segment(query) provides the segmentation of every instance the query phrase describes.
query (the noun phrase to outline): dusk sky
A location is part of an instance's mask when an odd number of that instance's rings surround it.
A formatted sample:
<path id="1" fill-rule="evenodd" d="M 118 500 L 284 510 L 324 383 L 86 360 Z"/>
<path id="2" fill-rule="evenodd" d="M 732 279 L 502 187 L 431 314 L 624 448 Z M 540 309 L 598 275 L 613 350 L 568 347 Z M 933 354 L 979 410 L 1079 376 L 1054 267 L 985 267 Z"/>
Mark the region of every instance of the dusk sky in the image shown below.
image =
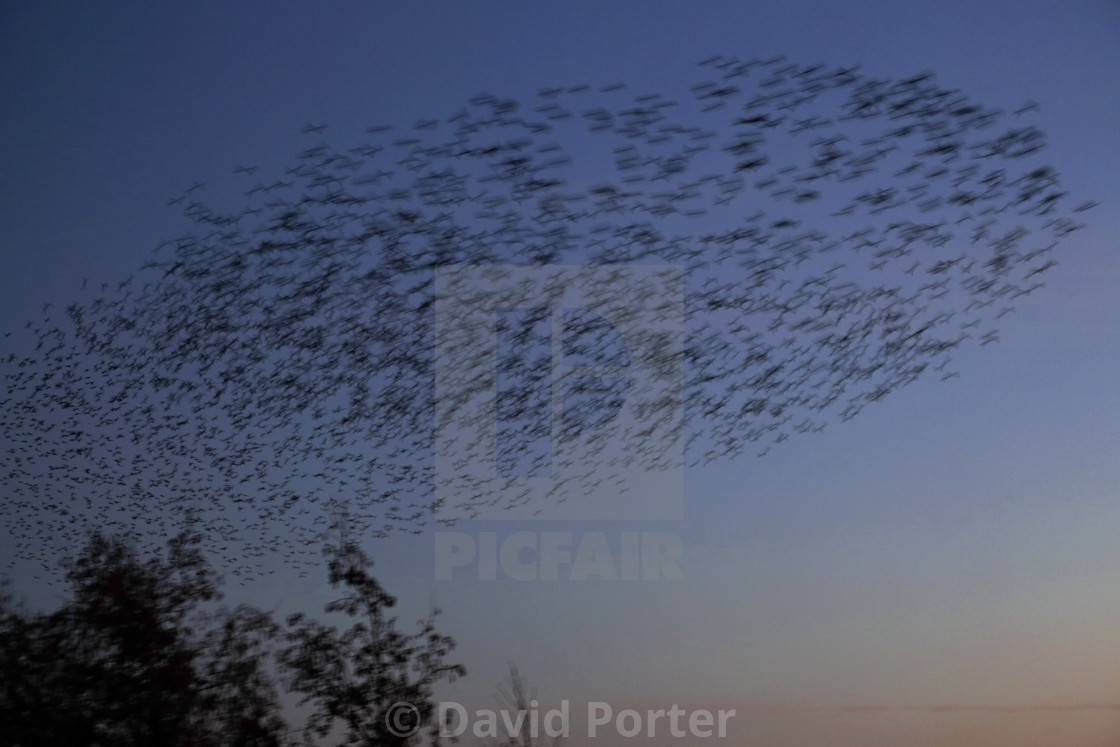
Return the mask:
<path id="1" fill-rule="evenodd" d="M 434 595 L 467 676 L 437 693 L 470 709 L 498 707 L 492 695 L 512 660 L 538 692 L 542 709 L 568 700 L 575 716 L 592 700 L 634 709 L 736 709 L 725 737 L 674 739 L 664 728 L 648 744 L 698 743 L 767 747 L 1111 746 L 1120 738 L 1120 266 L 1120 137 L 1120 5 L 1114 2 L 685 2 L 275 3 L 9 3 L 0 13 L 0 220 L 0 320 L 7 331 L 83 297 L 83 291 L 137 274 L 161 241 L 181 235 L 188 225 L 171 199 L 199 181 L 211 201 L 239 210 L 246 164 L 280 174 L 311 141 L 305 125 L 329 124 L 323 136 L 339 149 L 366 141 L 369 126 L 448 118 L 480 90 L 529 102 L 548 87 L 626 83 L 629 91 L 684 96 L 713 54 L 860 68 L 871 77 L 904 78 L 932 70 L 939 85 L 1011 113 L 1034 101 L 1033 122 L 1049 136 L 1043 159 L 1057 170 L 1073 204 L 1100 202 L 1082 218 L 1087 227 L 1063 239 L 1042 287 L 1001 318 L 998 343 L 961 349 L 953 358 L 957 377 L 923 376 L 845 421 L 833 416 L 822 432 L 796 433 L 758 457 L 765 444 L 683 473 L 683 519 L 649 519 L 637 508 L 620 520 L 490 519 L 461 523 L 440 539 L 435 528 L 366 541 L 376 575 L 399 600 L 401 624 L 423 616 Z M 439 543 L 519 533 L 570 532 L 572 557 L 583 543 L 604 542 L 622 577 L 638 537 L 680 541 L 680 579 L 574 578 L 562 557 L 557 579 L 488 578 L 477 562 L 439 579 Z M 282 611 L 320 608 L 331 596 L 316 568 L 305 575 L 278 563 L 273 572 L 240 587 L 227 575 L 229 597 Z M 0 534 L 0 558 L 28 603 L 48 606 L 59 597 L 30 562 L 6 563 L 17 555 L 12 538 Z M 575 723 L 569 745 L 634 743 L 606 730 L 590 739 Z"/>

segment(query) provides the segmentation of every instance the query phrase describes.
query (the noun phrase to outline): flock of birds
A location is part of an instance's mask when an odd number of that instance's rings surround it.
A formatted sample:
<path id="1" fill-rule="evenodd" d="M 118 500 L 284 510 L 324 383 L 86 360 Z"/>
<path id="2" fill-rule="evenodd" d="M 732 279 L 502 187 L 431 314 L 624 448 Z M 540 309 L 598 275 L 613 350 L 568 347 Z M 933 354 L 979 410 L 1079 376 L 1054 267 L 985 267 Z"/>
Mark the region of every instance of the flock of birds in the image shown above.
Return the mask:
<path id="1" fill-rule="evenodd" d="M 435 505 L 436 308 L 435 269 L 448 266 L 673 266 L 683 279 L 682 333 L 674 360 L 683 419 L 646 438 L 653 468 L 663 459 L 665 439 L 680 438 L 688 465 L 764 451 L 793 434 L 821 429 L 923 376 L 952 378 L 951 355 L 964 346 L 997 342 L 999 320 L 1043 286 L 1043 275 L 1058 263 L 1058 245 L 1093 203 L 1072 204 L 1053 169 L 1038 162 L 1045 136 L 1027 121 L 1037 105 L 1002 113 L 938 86 L 931 74 L 881 81 L 850 68 L 715 56 L 700 63 L 700 80 L 677 97 L 631 92 L 624 84 L 546 88 L 530 103 L 480 93 L 449 117 L 419 121 L 407 132 L 372 126 L 368 142 L 341 150 L 327 145 L 325 124 L 303 128 L 311 143 L 282 174 L 265 177 L 252 165 L 234 169 L 247 190 L 230 211 L 206 204 L 204 183 L 172 200 L 193 224 L 189 234 L 164 242 L 135 274 L 26 325 L 35 350 L 3 357 L 5 390 L 0 410 L 4 496 L 0 513 L 22 556 L 50 564 L 94 527 L 158 544 L 188 521 L 203 527 L 216 557 L 246 577 L 270 565 L 277 553 L 296 564 L 315 558 L 330 511 L 347 510 L 357 530 L 371 535 L 424 527 L 437 516 L 466 516 L 520 497 L 464 488 L 450 505 Z M 494 443 L 475 443 L 462 459 L 486 459 Z M 640 292 L 619 272 L 614 295 Z M 644 415 L 653 429 L 673 402 Z"/>

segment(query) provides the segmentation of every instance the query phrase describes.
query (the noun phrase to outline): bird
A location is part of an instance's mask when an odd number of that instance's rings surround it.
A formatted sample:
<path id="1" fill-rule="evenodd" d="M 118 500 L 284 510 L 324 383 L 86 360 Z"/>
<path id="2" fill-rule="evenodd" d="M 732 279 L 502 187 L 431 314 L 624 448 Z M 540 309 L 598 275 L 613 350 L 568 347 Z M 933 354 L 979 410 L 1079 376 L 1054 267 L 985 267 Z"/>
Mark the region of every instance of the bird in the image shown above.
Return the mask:
<path id="1" fill-rule="evenodd" d="M 613 292 L 635 314 L 657 299 L 631 268 L 671 267 L 680 278 L 680 302 L 646 310 L 679 317 L 659 365 L 679 373 L 677 389 L 619 435 L 635 442 L 632 467 L 664 468 L 668 444 L 680 441 L 683 463 L 697 465 L 780 450 L 789 438 L 853 416 L 923 376 L 938 375 L 963 345 L 992 346 L 1012 300 L 1035 292 L 1056 258 L 1040 263 L 1019 245 L 1054 247 L 1082 225 L 1073 218 L 1096 204 L 1053 192 L 1057 173 L 1038 164 L 1045 142 L 1028 121 L 1036 106 L 1014 111 L 1016 126 L 999 131 L 1000 111 L 943 88 L 926 71 L 894 80 L 872 79 L 856 68 L 714 55 L 678 90 L 633 95 L 624 83 L 549 85 L 525 102 L 484 93 L 415 121 L 408 133 L 384 124 L 367 127 L 363 141 L 337 148 L 325 141 L 296 152 L 281 178 L 269 177 L 222 209 L 175 197 L 194 230 L 156 247 L 164 255 L 69 309 L 65 320 L 27 322 L 38 348 L 0 358 L 5 387 L 0 433 L 8 447 L 0 457 L 6 497 L 0 515 L 23 556 L 48 562 L 90 526 L 114 526 L 148 539 L 190 515 L 208 523 L 208 543 L 246 549 L 228 561 L 245 575 L 265 571 L 269 553 L 284 552 L 285 563 L 313 563 L 326 515 L 344 508 L 371 538 L 529 500 L 517 490 L 495 496 L 488 481 L 463 479 L 461 493 L 434 516 L 439 419 L 488 387 L 494 409 L 473 411 L 502 432 L 491 441 L 463 444 L 456 460 L 477 465 L 539 458 L 542 381 L 552 375 L 553 348 L 532 325 L 504 337 L 501 374 L 437 392 L 440 350 L 478 350 L 478 330 L 437 324 L 444 308 L 468 308 L 479 287 L 436 288 L 443 267 L 483 267 L 489 283 L 517 285 L 517 268 L 584 267 L 610 274 Z M 621 395 L 565 379 L 575 422 L 587 427 Z M 567 330 L 563 343 L 592 361 L 613 351 L 610 335 L 585 324 Z M 592 469 L 551 484 L 552 499 L 606 478 Z M 516 349 L 541 358 L 537 369 L 509 352 Z M 301 132 L 327 137 L 327 124 L 307 124 Z M 690 414 L 672 418 L 676 401 Z"/>

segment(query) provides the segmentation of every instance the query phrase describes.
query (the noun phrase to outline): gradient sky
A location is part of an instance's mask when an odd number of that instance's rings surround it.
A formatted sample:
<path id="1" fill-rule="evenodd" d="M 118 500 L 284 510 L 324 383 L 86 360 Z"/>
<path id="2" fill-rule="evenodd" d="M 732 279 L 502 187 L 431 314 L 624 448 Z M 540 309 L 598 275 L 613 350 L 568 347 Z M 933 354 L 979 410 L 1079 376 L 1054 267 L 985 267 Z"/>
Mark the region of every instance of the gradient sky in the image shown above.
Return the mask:
<path id="1" fill-rule="evenodd" d="M 527 98 L 544 86 L 627 81 L 634 90 L 673 91 L 694 78 L 696 62 L 715 54 L 861 65 L 870 74 L 896 78 L 932 69 L 940 84 L 1007 110 L 1038 101 L 1037 124 L 1050 136 L 1048 158 L 1073 194 L 1102 203 L 1066 243 L 1045 288 L 1003 321 L 1000 344 L 959 354 L 959 379 L 919 381 L 825 432 L 794 437 L 769 452 L 690 471 L 685 476 L 685 519 L 678 522 L 477 522 L 462 531 L 537 531 L 674 533 L 684 544 L 683 580 L 648 582 L 479 580 L 476 575 L 435 581 L 433 533 L 368 543 L 378 576 L 400 599 L 404 623 L 422 615 L 434 592 L 469 676 L 439 694 L 474 708 L 493 707 L 492 691 L 511 659 L 539 690 L 542 703 L 604 701 L 620 708 L 737 708 L 727 740 L 696 740 L 756 747 L 1115 745 L 1120 736 L 1120 364 L 1120 264 L 1114 254 L 1120 234 L 1120 85 L 1120 6 L 1113 2 L 856 2 L 662 2 L 430 3 L 186 3 L 158 9 L 147 4 L 9 3 L 0 13 L 0 220 L 0 317 L 9 328 L 40 315 L 43 302 L 68 303 L 83 283 L 118 282 L 138 269 L 159 241 L 183 233 L 185 222 L 166 201 L 197 180 L 236 196 L 232 168 L 243 163 L 282 168 L 305 143 L 303 124 L 328 122 L 333 143 L 356 142 L 367 125 L 447 116 L 479 90 Z M 279 568 L 274 576 L 231 594 L 285 612 L 326 601 L 322 585 Z M 50 598 L 28 574 L 15 584 L 30 599 Z M 616 744 L 627 740 L 573 735 L 569 744 Z"/>

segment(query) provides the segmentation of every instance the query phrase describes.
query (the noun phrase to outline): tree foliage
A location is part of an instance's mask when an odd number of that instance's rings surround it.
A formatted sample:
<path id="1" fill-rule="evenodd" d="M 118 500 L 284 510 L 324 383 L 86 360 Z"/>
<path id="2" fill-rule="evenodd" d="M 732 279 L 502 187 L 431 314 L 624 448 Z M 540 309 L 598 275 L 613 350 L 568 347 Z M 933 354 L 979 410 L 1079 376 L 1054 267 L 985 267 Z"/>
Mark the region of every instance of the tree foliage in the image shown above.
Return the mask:
<path id="1" fill-rule="evenodd" d="M 387 745 L 403 747 L 411 742 L 426 724 L 433 744 L 439 741 L 432 687 L 444 678 L 452 680 L 467 673 L 461 665 L 445 663 L 455 644 L 450 637 L 437 633 L 434 622 L 439 610 L 433 609 L 415 634 L 400 633 L 388 613 L 397 602 L 368 571 L 371 563 L 367 555 L 342 530 L 339 544 L 327 548 L 330 585 L 345 589 L 345 595 L 325 607 L 327 613 L 341 613 L 356 620 L 349 628 L 341 631 L 298 612 L 288 619 L 287 647 L 279 658 L 289 677 L 289 688 L 313 706 L 304 734 L 324 736 L 341 721 L 347 735 L 341 744 L 362 746 Z"/>
<path id="2" fill-rule="evenodd" d="M 208 610 L 208 604 L 220 598 L 216 578 L 200 551 L 201 537 L 184 533 L 170 541 L 166 556 L 142 559 L 128 544 L 95 534 L 84 553 L 65 565 L 74 597 L 57 612 L 36 616 L 24 616 L 8 605 L 3 614 L 4 677 L 3 720 L 10 743 L 77 745 L 281 745 L 284 728 L 274 683 L 266 668 L 266 649 L 279 630 L 266 614 L 248 607 Z"/>
<path id="3" fill-rule="evenodd" d="M 27 747 L 35 745 L 233 747 L 266 747 L 295 744 L 298 730 L 290 728 L 280 698 L 282 676 L 289 673 L 293 690 L 316 702 L 316 708 L 304 731 L 306 745 L 329 733 L 339 717 L 347 733 L 345 744 L 406 745 L 415 740 L 388 734 L 375 723 L 389 703 L 402 698 L 415 705 L 425 724 L 432 713 L 432 687 L 440 677 L 464 673 L 462 667 L 443 663 L 455 643 L 436 632 L 432 618 L 413 636 L 398 633 L 383 612 L 395 602 L 368 573 L 369 561 L 353 543 L 336 546 L 330 566 L 331 583 L 348 588 L 351 594 L 328 609 L 368 615 L 368 621 L 341 635 L 301 614 L 293 617 L 287 629 L 266 612 L 247 606 L 221 607 L 217 579 L 200 551 L 201 537 L 186 532 L 170 541 L 165 555 L 144 559 L 123 542 L 96 534 L 82 554 L 66 565 L 73 596 L 56 612 L 35 615 L 24 612 L 7 597 L 0 598 L 0 714 L 5 744 Z"/>

